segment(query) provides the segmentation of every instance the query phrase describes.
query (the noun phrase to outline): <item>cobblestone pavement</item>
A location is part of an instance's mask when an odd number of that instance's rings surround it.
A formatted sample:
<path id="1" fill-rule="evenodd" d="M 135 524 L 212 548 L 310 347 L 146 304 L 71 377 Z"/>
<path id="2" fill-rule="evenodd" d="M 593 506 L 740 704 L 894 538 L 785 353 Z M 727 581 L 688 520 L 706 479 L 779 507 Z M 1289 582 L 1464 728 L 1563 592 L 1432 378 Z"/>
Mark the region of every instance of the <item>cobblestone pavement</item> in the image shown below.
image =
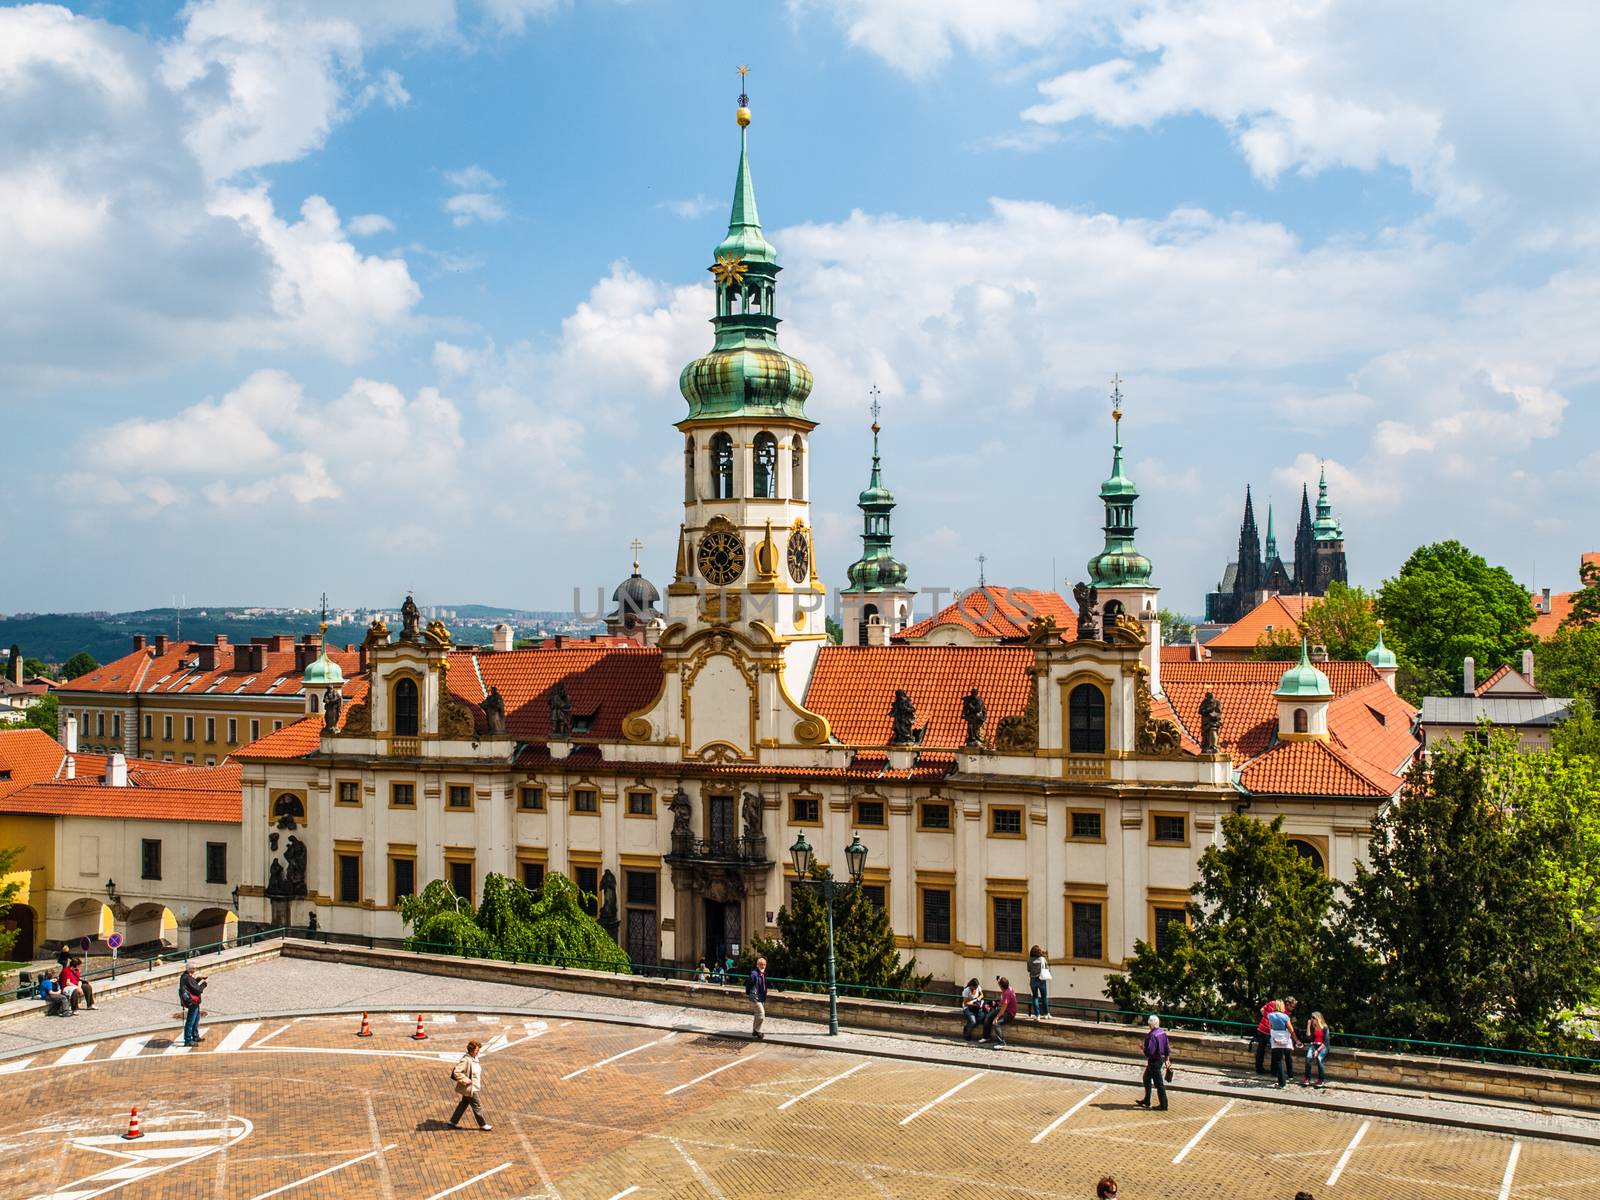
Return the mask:
<path id="1" fill-rule="evenodd" d="M 703 1011 L 679 1029 L 571 1018 L 447 1011 L 428 1015 L 428 1039 L 416 1042 L 411 1013 L 375 1014 L 372 1039 L 357 1039 L 359 1016 L 312 1016 L 209 1023 L 203 1047 L 185 1051 L 171 1033 L 97 1037 L 82 1018 L 52 1024 L 89 1038 L 0 1061 L 6 1105 L 0 1106 L 0 1197 L 239 1197 L 314 1197 L 602 1200 L 661 1197 L 1087 1197 L 1100 1174 L 1115 1174 L 1123 1197 L 1286 1199 L 1301 1189 L 1329 1197 L 1579 1198 L 1596 1194 L 1600 1149 L 1356 1115 L 1308 1111 L 1242 1096 L 1176 1093 L 1169 1113 L 1141 1111 L 1126 1086 L 996 1071 L 995 1055 L 956 1046 L 944 1061 L 907 1061 L 711 1034 Z M 483 1040 L 484 1098 L 492 1132 L 446 1127 L 454 1101 L 448 1071 L 469 1036 Z M 356 981 L 320 966 L 314 999 L 331 1005 Z M 218 975 L 208 998 L 215 1019 L 223 998 L 253 967 Z M 146 1137 L 122 1140 L 134 1104 Z M 268 1006 L 259 986 L 229 1000 Z"/>

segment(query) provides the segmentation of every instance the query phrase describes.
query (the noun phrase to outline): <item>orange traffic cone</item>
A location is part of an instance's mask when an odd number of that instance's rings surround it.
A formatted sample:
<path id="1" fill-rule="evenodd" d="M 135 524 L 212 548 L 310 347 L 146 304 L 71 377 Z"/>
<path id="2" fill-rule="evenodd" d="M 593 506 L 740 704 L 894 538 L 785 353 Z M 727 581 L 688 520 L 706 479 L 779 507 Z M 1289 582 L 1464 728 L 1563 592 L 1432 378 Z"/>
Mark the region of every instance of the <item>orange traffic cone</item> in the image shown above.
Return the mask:
<path id="1" fill-rule="evenodd" d="M 128 1131 L 123 1136 L 124 1140 L 134 1140 L 142 1137 L 137 1107 L 135 1105 L 131 1112 Z"/>
<path id="2" fill-rule="evenodd" d="M 360 1029 L 356 1036 L 363 1038 L 369 1038 L 374 1036 L 371 1029 L 368 1014 L 363 1012 Z"/>
<path id="3" fill-rule="evenodd" d="M 413 1040 L 425 1040 L 427 1037 L 424 1027 L 423 1015 L 420 1012 L 417 1019 L 417 1024 L 416 1031 L 413 1036 Z"/>

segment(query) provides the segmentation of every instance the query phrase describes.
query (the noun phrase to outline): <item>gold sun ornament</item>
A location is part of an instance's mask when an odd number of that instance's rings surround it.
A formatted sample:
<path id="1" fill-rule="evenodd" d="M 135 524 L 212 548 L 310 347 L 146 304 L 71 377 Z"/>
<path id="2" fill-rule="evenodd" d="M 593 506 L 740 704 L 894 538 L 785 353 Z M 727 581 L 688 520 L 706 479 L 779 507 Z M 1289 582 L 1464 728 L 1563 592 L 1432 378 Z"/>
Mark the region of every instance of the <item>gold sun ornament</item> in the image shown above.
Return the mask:
<path id="1" fill-rule="evenodd" d="M 740 285 L 748 268 L 745 261 L 730 254 L 718 256 L 712 268 L 713 273 L 719 285 L 727 287 Z"/>

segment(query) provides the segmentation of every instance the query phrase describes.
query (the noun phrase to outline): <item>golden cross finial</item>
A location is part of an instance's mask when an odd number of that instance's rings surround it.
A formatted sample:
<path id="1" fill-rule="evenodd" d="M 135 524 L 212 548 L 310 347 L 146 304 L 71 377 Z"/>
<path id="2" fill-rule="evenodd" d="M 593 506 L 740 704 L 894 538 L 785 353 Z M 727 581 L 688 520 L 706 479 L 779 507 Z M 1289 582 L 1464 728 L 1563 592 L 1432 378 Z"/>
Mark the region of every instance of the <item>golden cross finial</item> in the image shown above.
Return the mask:
<path id="1" fill-rule="evenodd" d="M 881 412 L 881 407 L 879 400 L 881 393 L 879 388 L 874 384 L 869 390 L 869 394 L 872 398 L 870 409 L 873 418 L 872 429 L 874 433 L 878 433 L 880 428 L 878 418 Z"/>
<path id="2" fill-rule="evenodd" d="M 1115 420 L 1120 420 L 1123 399 L 1120 387 L 1120 373 L 1113 375 L 1111 397 L 1113 404 L 1113 416 Z"/>
<path id="3" fill-rule="evenodd" d="M 633 571 L 636 575 L 639 571 L 639 556 L 644 544 L 639 539 L 635 538 L 630 543 L 630 548 L 633 553 Z"/>
<path id="4" fill-rule="evenodd" d="M 742 81 L 748 73 L 750 68 L 746 65 L 740 65 L 737 69 Z"/>

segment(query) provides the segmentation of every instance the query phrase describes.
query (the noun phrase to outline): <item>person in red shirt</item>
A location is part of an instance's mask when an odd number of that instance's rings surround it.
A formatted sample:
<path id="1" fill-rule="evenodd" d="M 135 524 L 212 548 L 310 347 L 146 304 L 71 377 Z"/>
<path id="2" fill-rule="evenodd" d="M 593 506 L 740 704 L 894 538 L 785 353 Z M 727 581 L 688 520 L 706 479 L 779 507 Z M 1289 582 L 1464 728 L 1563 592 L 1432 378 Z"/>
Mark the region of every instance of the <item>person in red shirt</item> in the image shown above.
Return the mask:
<path id="1" fill-rule="evenodd" d="M 997 977 L 997 982 L 1001 990 L 998 1003 L 990 1011 L 985 1021 L 984 1035 L 979 1044 L 991 1043 L 991 1048 L 997 1048 L 1006 1045 L 1003 1035 L 1003 1027 L 1015 1019 L 1018 1013 L 1018 1003 L 1016 993 L 1012 988 L 1007 977 Z"/>
<path id="2" fill-rule="evenodd" d="M 73 1011 L 77 1011 L 81 999 L 86 1009 L 94 1009 L 93 991 L 91 985 L 81 977 L 81 959 L 73 957 L 61 968 L 60 979 L 63 993 L 69 997 Z"/>
<path id="3" fill-rule="evenodd" d="M 1257 1074 L 1265 1075 L 1270 1073 L 1266 1063 L 1266 1055 L 1270 1045 L 1270 1016 L 1273 1012 L 1281 1011 L 1291 1015 L 1297 1005 L 1296 997 L 1291 996 L 1281 1000 L 1272 1000 L 1263 1005 L 1256 1032 L 1252 1040 L 1255 1053 L 1255 1068 Z"/>

